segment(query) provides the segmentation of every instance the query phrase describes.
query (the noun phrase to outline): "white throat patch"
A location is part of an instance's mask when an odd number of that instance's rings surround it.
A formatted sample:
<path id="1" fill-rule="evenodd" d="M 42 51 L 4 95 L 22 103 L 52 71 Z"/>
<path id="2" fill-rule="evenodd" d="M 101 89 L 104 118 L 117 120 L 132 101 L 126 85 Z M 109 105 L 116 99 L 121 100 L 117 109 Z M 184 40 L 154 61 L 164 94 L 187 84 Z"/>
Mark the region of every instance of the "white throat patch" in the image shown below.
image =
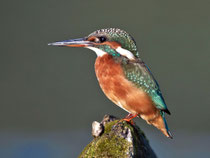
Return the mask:
<path id="1" fill-rule="evenodd" d="M 124 56 L 131 60 L 135 60 L 135 57 L 134 56 L 130 51 L 123 48 L 119 46 L 116 50 L 117 52 L 123 56 Z"/>
<path id="2" fill-rule="evenodd" d="M 135 60 L 135 57 L 134 56 L 130 51 L 123 48 L 119 46 L 116 50 L 119 54 L 126 57 L 131 60 Z M 98 48 L 92 47 L 85 47 L 92 50 L 98 55 L 96 56 L 102 56 L 108 53 L 106 53 L 106 52 Z"/>
<path id="3" fill-rule="evenodd" d="M 92 50 L 98 55 L 96 56 L 102 56 L 106 54 L 108 54 L 104 51 L 103 51 L 100 49 L 93 47 L 85 47 Z"/>

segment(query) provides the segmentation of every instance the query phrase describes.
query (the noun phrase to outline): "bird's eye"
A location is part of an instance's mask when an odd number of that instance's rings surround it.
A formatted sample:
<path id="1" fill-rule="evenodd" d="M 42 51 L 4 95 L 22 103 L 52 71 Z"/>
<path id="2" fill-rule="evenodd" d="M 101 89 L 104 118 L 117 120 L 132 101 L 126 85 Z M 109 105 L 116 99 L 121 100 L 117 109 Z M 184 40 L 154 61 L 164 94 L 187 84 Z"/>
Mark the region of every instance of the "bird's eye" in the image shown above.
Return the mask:
<path id="1" fill-rule="evenodd" d="M 97 38 L 100 39 L 98 40 L 102 43 L 106 41 L 107 40 L 106 37 L 102 36 Z"/>

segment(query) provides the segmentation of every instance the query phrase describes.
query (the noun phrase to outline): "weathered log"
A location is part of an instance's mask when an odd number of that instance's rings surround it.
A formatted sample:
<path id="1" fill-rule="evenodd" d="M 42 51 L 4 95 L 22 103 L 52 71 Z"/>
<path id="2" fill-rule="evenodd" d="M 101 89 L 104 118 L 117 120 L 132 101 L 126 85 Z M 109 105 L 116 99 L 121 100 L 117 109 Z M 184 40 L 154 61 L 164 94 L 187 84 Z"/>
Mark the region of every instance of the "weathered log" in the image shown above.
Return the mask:
<path id="1" fill-rule="evenodd" d="M 140 129 L 140 128 L 133 124 L 129 123 L 125 121 L 122 121 L 113 116 L 107 115 L 105 115 L 101 123 L 94 121 L 92 125 L 92 134 L 94 138 L 84 149 L 80 155 L 79 158 L 109 158 L 107 157 L 114 158 L 157 158 L 155 154 L 150 146 L 148 141 L 144 134 Z"/>

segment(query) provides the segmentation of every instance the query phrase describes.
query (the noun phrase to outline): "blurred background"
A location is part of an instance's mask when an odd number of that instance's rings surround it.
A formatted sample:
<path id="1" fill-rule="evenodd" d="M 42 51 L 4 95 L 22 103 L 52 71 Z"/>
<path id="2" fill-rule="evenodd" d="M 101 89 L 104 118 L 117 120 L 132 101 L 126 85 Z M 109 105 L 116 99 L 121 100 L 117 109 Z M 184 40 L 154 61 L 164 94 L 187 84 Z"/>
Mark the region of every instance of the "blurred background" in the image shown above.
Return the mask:
<path id="1" fill-rule="evenodd" d="M 110 114 L 123 118 L 127 113 L 115 105 L 105 97 L 98 84 L 94 70 L 95 53 L 88 49 L 76 48 L 61 48 L 47 46 L 47 43 L 66 39 L 83 37 L 98 29 L 112 27 L 124 29 L 134 37 L 141 52 L 141 57 L 149 66 L 160 85 L 161 89 L 172 115 L 167 117 L 167 121 L 174 136 L 173 140 L 168 139 L 159 131 L 140 119 L 135 119 L 136 122 L 145 133 L 158 157 L 165 158 L 189 157 L 193 158 L 202 157 L 209 157 L 210 135 L 210 29 L 210 4 L 209 0 L 178 0 L 174 1 L 160 0 L 104 1 L 91 0 L 87 1 L 77 0 L 54 0 L 36 1 L 28 0 L 10 1 L 2 0 L 0 8 L 1 23 L 0 28 L 1 39 L 0 66 L 0 158 L 62 158 L 77 157 L 85 146 L 91 141 L 91 125 L 94 120 L 101 121 L 105 114 Z"/>

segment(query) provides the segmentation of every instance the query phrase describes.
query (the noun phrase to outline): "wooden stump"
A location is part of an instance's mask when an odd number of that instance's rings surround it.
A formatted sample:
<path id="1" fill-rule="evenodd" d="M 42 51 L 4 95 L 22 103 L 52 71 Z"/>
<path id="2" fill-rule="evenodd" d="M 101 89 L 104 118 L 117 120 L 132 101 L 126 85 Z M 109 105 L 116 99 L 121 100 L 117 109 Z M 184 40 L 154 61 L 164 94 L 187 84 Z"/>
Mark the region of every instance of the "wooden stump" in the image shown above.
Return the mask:
<path id="1" fill-rule="evenodd" d="M 94 138 L 84 149 L 80 155 L 79 158 L 130 158 L 157 158 L 150 146 L 149 143 L 144 134 L 140 129 L 140 128 L 125 121 L 121 121 L 115 117 L 109 115 L 105 115 L 101 123 L 94 121 L 92 125 L 92 134 Z"/>

